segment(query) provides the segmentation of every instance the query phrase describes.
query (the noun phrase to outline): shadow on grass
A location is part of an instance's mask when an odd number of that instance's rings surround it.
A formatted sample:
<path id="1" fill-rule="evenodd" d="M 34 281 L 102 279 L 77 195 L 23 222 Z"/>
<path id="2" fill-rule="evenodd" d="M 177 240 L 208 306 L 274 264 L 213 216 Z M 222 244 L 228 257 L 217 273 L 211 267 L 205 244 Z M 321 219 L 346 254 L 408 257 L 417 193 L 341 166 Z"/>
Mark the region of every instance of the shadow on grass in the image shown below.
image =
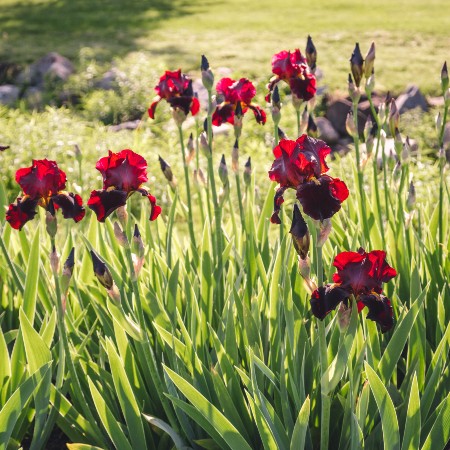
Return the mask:
<path id="1" fill-rule="evenodd" d="M 167 19 L 190 15 L 188 0 L 36 0 L 20 1 L 8 0 L 4 3 L 0 1 L 0 20 L 2 27 L 0 38 L 0 60 L 26 63 L 42 56 L 49 51 L 56 51 L 70 58 L 76 58 L 82 47 L 94 47 L 99 57 L 105 60 L 139 49 L 135 40 L 157 28 Z"/>

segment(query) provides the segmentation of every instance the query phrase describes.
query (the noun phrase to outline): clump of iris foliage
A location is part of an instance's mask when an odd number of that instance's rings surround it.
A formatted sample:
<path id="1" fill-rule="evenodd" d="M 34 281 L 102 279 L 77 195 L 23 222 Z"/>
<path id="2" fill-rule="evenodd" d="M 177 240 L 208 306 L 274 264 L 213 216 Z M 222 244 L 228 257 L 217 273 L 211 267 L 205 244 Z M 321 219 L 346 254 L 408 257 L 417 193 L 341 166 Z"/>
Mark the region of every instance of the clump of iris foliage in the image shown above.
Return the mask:
<path id="1" fill-rule="evenodd" d="M 136 131 L 105 138 L 103 130 L 77 135 L 71 113 L 51 110 L 25 119 L 31 121 L 46 114 L 55 126 L 39 135 L 23 135 L 18 142 L 42 142 L 42 154 L 27 159 L 26 149 L 2 148 L 1 159 L 10 162 L 0 185 L 0 324 L 0 449 L 19 448 L 26 439 L 33 449 L 43 449 L 57 427 L 66 434 L 70 449 L 331 449 L 444 449 L 450 437 L 450 375 L 448 361 L 450 346 L 448 190 L 443 132 L 450 102 L 446 64 L 440 78 L 444 102 L 438 118 L 435 146 L 441 150 L 412 153 L 394 100 L 386 99 L 359 135 L 355 121 L 361 93 L 370 97 L 375 85 L 375 46 L 363 57 L 357 44 L 351 57 L 348 87 L 353 106 L 346 123 L 354 145 L 348 156 L 331 158 L 329 146 L 315 138 L 314 118 L 316 50 L 310 38 L 305 49 L 274 54 L 266 108 L 255 102 L 256 88 L 245 76 L 216 80 L 206 57 L 201 58 L 202 81 L 209 97 L 206 111 L 201 108 L 189 76 L 174 67 L 165 72 L 138 112 L 148 110 L 149 117 Z M 52 131 L 77 145 L 70 158 L 49 147 Z M 231 134 L 214 137 L 213 126 L 229 123 Z M 164 132 L 151 133 L 154 121 L 172 123 Z M 172 150 L 164 155 L 158 149 L 160 135 Z M 385 152 L 386 136 L 394 137 L 394 151 Z M 259 130 L 247 133 L 253 115 Z M 92 177 L 94 152 L 99 179 Z"/>

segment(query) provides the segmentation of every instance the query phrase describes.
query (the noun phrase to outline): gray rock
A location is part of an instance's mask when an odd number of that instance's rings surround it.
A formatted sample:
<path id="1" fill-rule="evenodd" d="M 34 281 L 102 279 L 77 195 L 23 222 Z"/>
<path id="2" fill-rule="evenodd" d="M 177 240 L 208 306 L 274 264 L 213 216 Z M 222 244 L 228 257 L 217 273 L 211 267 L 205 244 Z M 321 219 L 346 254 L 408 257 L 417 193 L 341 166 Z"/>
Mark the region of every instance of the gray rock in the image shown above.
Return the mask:
<path id="1" fill-rule="evenodd" d="M 66 81 L 71 74 L 75 72 L 74 67 L 70 60 L 55 52 L 50 52 L 42 58 L 31 65 L 24 77 L 23 81 L 35 86 L 43 87 L 47 80 L 54 81 Z"/>
<path id="2" fill-rule="evenodd" d="M 129 121 L 121 123 L 117 125 L 112 125 L 108 127 L 108 131 L 116 132 L 124 130 L 134 130 L 138 127 L 141 122 L 141 119 L 136 119 L 138 120 Z"/>
<path id="3" fill-rule="evenodd" d="M 339 134 L 334 128 L 331 122 L 327 118 L 323 117 L 318 117 L 314 119 L 318 129 L 318 134 L 319 138 L 326 142 L 327 144 L 331 145 L 337 143 L 339 139 Z"/>
<path id="4" fill-rule="evenodd" d="M 121 78 L 124 78 L 124 74 L 120 72 L 116 69 L 112 68 L 105 73 L 100 80 L 95 83 L 95 88 L 105 90 L 112 90 L 117 88 L 118 82 Z"/>
<path id="5" fill-rule="evenodd" d="M 4 85 L 0 86 L 0 103 L 4 105 L 8 105 L 8 106 L 12 105 L 18 100 L 19 96 L 20 90 L 17 86 L 11 85 Z"/>
<path id="6" fill-rule="evenodd" d="M 327 109 L 325 116 L 331 123 L 334 129 L 342 136 L 348 136 L 346 129 L 346 122 L 347 116 L 349 112 L 352 108 L 352 102 L 344 98 L 336 98 L 331 100 L 328 104 Z M 366 119 L 366 114 L 360 110 L 358 110 L 358 128 L 360 133 L 364 132 L 363 131 Z"/>
<path id="7" fill-rule="evenodd" d="M 195 79 L 192 84 L 194 92 L 195 93 L 197 94 L 200 103 L 202 108 L 205 109 L 207 108 L 208 100 L 208 93 L 204 86 L 201 80 L 202 79 Z"/>
<path id="8" fill-rule="evenodd" d="M 420 108 L 424 111 L 428 111 L 428 104 L 426 99 L 417 86 L 412 85 L 407 88 L 407 90 L 396 99 L 396 105 L 401 115 L 408 110 Z"/>

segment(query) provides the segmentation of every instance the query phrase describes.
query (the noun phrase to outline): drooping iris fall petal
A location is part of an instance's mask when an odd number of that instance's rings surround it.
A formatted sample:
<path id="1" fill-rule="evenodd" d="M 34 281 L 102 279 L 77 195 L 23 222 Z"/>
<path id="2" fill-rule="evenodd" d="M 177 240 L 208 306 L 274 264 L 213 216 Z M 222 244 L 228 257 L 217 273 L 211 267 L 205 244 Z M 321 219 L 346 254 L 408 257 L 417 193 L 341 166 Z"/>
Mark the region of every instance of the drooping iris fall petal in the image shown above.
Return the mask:
<path id="1" fill-rule="evenodd" d="M 349 192 L 347 187 L 344 182 L 339 179 L 331 177 L 327 175 L 323 175 L 318 178 L 314 178 L 307 182 L 300 184 L 297 188 L 297 197 L 302 205 L 304 213 L 316 220 L 322 221 L 331 217 L 340 210 L 342 202 L 347 199 Z"/>
<path id="2" fill-rule="evenodd" d="M 69 193 L 61 193 L 51 198 L 56 209 L 61 208 L 62 212 L 64 218 L 72 218 L 76 222 L 78 222 L 84 218 L 85 214 L 85 210 L 82 205 L 82 201 L 81 197 L 77 194 Z"/>
<path id="3" fill-rule="evenodd" d="M 93 210 L 96 215 L 99 222 L 104 222 L 107 217 L 120 207 L 125 205 L 128 195 L 126 191 L 113 189 L 109 191 L 107 190 L 96 190 L 92 191 L 89 199 L 87 203 L 88 207 Z"/>
<path id="4" fill-rule="evenodd" d="M 36 209 L 38 205 L 38 199 L 32 199 L 29 197 L 20 198 L 20 196 L 14 204 L 10 204 L 8 209 L 6 213 L 6 219 L 14 229 L 21 230 L 25 223 L 34 218 L 37 213 Z"/>
<path id="5" fill-rule="evenodd" d="M 394 322 L 393 317 L 393 312 L 391 304 L 389 299 L 383 295 L 379 295 L 374 293 L 369 295 L 360 295 L 358 299 L 360 303 L 367 307 L 369 311 L 367 318 L 376 322 L 380 325 L 381 330 L 383 333 L 390 330 L 392 327 Z"/>
<path id="6" fill-rule="evenodd" d="M 324 319 L 326 315 L 336 308 L 341 301 L 348 299 L 350 294 L 347 290 L 335 285 L 328 284 L 317 289 L 312 293 L 310 302 L 313 314 L 318 318 L 322 320 Z"/>

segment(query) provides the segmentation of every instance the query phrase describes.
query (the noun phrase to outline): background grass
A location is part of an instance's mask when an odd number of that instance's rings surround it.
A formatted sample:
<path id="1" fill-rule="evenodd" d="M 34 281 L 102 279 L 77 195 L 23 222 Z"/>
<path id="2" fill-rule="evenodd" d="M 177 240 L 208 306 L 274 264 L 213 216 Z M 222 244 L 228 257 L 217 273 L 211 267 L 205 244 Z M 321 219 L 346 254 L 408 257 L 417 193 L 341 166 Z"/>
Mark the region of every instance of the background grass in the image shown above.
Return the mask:
<path id="1" fill-rule="evenodd" d="M 50 51 L 57 51 L 75 60 L 83 47 L 93 47 L 99 57 L 109 61 L 114 57 L 123 57 L 134 50 L 145 50 L 155 61 L 161 61 L 171 68 L 181 67 L 190 71 L 198 69 L 200 54 L 206 53 L 214 67 L 227 66 L 242 75 L 266 79 L 270 74 L 270 57 L 276 52 L 284 48 L 304 47 L 307 34 L 312 35 L 319 52 L 319 65 L 325 73 L 324 81 L 332 90 L 346 88 L 345 82 L 349 59 L 355 43 L 359 40 L 364 54 L 373 39 L 377 45 L 377 84 L 379 89 L 401 91 L 408 83 L 416 83 L 427 92 L 438 92 L 437 77 L 444 60 L 449 59 L 450 37 L 450 3 L 442 0 L 402 0 L 398 1 L 380 0 L 376 2 L 286 0 L 281 4 L 268 0 L 231 0 L 219 2 L 208 0 L 154 0 L 148 1 L 90 0 L 1 0 L 0 5 L 0 20 L 2 27 L 0 46 L 0 60 L 28 63 Z"/>

